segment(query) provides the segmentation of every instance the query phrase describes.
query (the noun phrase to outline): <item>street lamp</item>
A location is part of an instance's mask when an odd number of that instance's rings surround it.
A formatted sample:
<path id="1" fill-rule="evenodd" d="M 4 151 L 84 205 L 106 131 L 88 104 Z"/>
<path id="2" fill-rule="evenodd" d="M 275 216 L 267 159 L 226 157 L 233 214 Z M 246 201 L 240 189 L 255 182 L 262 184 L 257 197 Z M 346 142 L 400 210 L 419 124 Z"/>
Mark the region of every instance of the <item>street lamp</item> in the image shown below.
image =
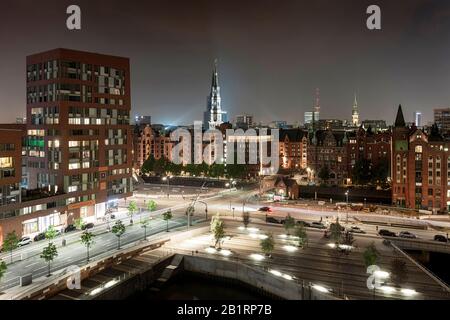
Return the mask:
<path id="1" fill-rule="evenodd" d="M 167 196 L 169 199 L 170 187 L 170 179 L 174 176 L 167 176 L 162 178 L 163 181 L 167 181 Z"/>
<path id="2" fill-rule="evenodd" d="M 346 197 L 347 208 L 346 209 L 346 224 L 348 224 L 348 212 L 349 208 L 348 210 L 349 198 L 349 193 L 348 189 L 345 193 Z"/>

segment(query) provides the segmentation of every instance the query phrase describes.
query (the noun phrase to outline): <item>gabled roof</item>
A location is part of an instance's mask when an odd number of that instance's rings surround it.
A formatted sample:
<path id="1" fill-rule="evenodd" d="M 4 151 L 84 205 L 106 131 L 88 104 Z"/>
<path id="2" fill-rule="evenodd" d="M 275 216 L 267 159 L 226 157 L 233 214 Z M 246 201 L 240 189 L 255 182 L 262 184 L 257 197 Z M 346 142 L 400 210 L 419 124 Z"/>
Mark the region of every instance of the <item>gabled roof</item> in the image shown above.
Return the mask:
<path id="1" fill-rule="evenodd" d="M 307 136 L 307 131 L 306 131 L 299 129 L 281 129 L 279 135 L 279 141 L 284 141 L 286 137 L 287 136 L 290 142 L 301 142 L 304 137 Z"/>
<path id="2" fill-rule="evenodd" d="M 397 127 L 405 127 L 406 125 L 406 121 L 405 123 L 404 116 L 402 111 L 402 107 L 403 106 L 399 105 L 395 122 L 394 126 Z"/>

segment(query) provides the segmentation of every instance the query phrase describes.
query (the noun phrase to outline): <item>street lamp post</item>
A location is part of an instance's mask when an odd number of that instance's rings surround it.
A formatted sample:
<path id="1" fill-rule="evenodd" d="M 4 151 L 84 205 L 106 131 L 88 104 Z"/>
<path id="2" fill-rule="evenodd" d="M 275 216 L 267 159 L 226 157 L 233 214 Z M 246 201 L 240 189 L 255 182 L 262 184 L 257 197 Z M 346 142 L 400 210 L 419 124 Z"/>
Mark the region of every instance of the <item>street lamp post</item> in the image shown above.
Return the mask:
<path id="1" fill-rule="evenodd" d="M 346 196 L 346 201 L 347 205 L 346 212 L 346 224 L 348 224 L 348 212 L 349 196 L 349 191 L 347 190 L 345 194 Z"/>
<path id="2" fill-rule="evenodd" d="M 235 216 L 234 211 L 235 213 L 235 208 L 234 207 L 232 208 L 233 214 L 233 220 Z"/>
<path id="3" fill-rule="evenodd" d="M 171 176 L 166 176 L 165 178 L 164 176 L 162 180 L 165 181 L 167 181 L 167 196 L 169 199 L 170 195 L 170 179 L 173 177 Z"/>

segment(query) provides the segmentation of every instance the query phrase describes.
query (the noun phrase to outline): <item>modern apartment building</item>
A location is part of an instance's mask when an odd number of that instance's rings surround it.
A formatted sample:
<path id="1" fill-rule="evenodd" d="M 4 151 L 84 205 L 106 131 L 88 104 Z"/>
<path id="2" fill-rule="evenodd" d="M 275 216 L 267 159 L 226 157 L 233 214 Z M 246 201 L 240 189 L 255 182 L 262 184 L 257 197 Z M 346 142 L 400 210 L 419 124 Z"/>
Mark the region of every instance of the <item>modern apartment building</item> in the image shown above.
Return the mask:
<path id="1" fill-rule="evenodd" d="M 28 235 L 44 231 L 51 225 L 62 228 L 79 217 L 92 222 L 103 217 L 107 208 L 112 205 L 115 200 L 132 194 L 132 182 L 131 177 L 132 155 L 130 118 L 130 70 L 129 59 L 120 57 L 63 49 L 57 49 L 29 56 L 26 61 L 27 117 L 25 146 L 28 190 L 24 191 L 20 203 L 0 207 L 0 224 L 3 234 L 14 230 L 20 235 Z"/>

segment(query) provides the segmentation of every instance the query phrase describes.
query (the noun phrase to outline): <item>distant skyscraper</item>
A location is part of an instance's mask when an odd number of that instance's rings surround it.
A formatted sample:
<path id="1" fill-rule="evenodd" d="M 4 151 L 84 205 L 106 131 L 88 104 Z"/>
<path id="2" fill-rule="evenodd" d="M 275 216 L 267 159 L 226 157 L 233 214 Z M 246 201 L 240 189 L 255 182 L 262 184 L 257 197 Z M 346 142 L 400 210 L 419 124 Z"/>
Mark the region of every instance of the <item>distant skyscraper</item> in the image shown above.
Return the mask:
<path id="1" fill-rule="evenodd" d="M 313 122 L 317 122 L 320 118 L 320 89 L 318 88 L 316 88 L 315 98 L 314 102 L 313 111 L 308 111 L 304 113 L 304 123 L 305 125 L 310 124 Z"/>
<path id="2" fill-rule="evenodd" d="M 313 120 L 313 112 L 311 111 L 309 111 L 304 113 L 304 124 L 311 124 Z M 314 112 L 314 121 L 318 121 L 319 119 L 319 114 L 318 112 Z"/>
<path id="3" fill-rule="evenodd" d="M 450 131 L 450 108 L 443 108 L 441 109 L 434 109 L 434 120 L 437 125 L 442 132 L 445 133 L 449 133 Z"/>
<path id="4" fill-rule="evenodd" d="M 227 115 L 226 111 L 223 111 L 221 107 L 221 102 L 220 89 L 218 77 L 217 64 L 217 60 L 215 60 L 215 63 L 212 78 L 211 90 L 207 100 L 207 110 L 204 114 L 204 127 L 207 129 L 214 129 L 218 126 L 227 121 Z"/>
<path id="5" fill-rule="evenodd" d="M 320 110 L 320 90 L 321 89 L 317 88 L 316 89 L 315 105 L 314 108 L 315 113 L 314 117 L 316 121 L 319 120 Z"/>
<path id="6" fill-rule="evenodd" d="M 359 113 L 358 108 L 357 97 L 355 93 L 353 108 L 352 106 L 352 124 L 354 127 L 358 127 L 359 125 Z"/>
<path id="7" fill-rule="evenodd" d="M 419 128 L 422 127 L 422 112 L 418 111 L 414 112 L 414 122 L 415 126 Z"/>

